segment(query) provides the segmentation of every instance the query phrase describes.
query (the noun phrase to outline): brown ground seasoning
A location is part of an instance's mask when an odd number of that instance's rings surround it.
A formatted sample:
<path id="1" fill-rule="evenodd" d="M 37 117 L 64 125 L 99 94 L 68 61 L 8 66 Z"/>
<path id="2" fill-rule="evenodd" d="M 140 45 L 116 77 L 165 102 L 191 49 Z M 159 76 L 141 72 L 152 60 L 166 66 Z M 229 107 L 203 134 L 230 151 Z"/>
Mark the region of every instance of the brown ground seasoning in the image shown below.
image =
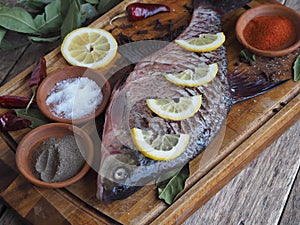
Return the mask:
<path id="1" fill-rule="evenodd" d="M 32 171 L 35 176 L 39 179 L 46 182 L 60 182 L 68 179 L 72 177 L 78 173 L 81 169 L 85 163 L 84 157 L 83 157 L 79 149 L 83 149 L 82 146 L 78 146 L 74 136 L 70 135 L 67 135 L 59 139 L 52 137 L 44 141 L 36 150 L 32 157 Z"/>

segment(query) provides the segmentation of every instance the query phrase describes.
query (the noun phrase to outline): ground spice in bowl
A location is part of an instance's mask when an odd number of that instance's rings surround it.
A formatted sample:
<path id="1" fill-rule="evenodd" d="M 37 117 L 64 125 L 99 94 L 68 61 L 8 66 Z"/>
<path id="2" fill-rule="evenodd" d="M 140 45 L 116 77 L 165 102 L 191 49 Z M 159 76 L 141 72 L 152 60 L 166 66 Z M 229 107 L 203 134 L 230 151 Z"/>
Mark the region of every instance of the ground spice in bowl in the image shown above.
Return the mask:
<path id="1" fill-rule="evenodd" d="M 66 135 L 61 138 L 51 137 L 44 141 L 42 143 L 34 152 L 31 159 L 31 169 L 35 177 L 45 182 L 51 183 L 56 182 L 61 182 L 69 179 L 76 175 L 82 168 L 85 164 L 85 160 L 80 151 L 83 146 L 79 146 L 74 136 L 72 135 Z"/>
<path id="2" fill-rule="evenodd" d="M 258 49 L 265 50 L 276 50 L 283 49 L 289 46 L 295 42 L 296 35 L 295 26 L 291 20 L 284 16 L 270 15 L 265 16 L 260 16 L 256 17 L 249 22 L 246 26 L 243 32 L 244 37 L 247 42 L 252 46 Z"/>

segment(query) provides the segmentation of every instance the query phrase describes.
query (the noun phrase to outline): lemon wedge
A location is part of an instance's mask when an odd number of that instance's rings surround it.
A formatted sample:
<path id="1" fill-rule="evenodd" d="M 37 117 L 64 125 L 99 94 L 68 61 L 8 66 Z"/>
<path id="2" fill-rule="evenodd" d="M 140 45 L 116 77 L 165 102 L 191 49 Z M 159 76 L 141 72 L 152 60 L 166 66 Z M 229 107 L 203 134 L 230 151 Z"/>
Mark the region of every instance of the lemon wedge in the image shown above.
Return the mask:
<path id="1" fill-rule="evenodd" d="M 156 160 L 171 160 L 176 158 L 182 154 L 186 148 L 189 142 L 190 136 L 187 134 L 169 134 L 159 135 L 155 136 L 151 130 L 147 131 L 136 128 L 132 128 L 132 138 L 135 145 L 138 150 L 144 155 L 149 158 Z"/>
<path id="2" fill-rule="evenodd" d="M 211 81 L 216 75 L 218 71 L 218 67 L 217 63 L 213 63 L 215 64 L 206 65 L 206 64 L 200 67 L 195 68 L 194 71 L 190 69 L 185 70 L 180 73 L 174 74 L 168 74 L 164 75 L 167 80 L 179 86 L 190 87 L 196 87 L 207 83 Z"/>
<path id="3" fill-rule="evenodd" d="M 183 48 L 190 51 L 197 52 L 205 52 L 212 51 L 220 47 L 225 41 L 225 36 L 223 32 L 220 32 L 216 34 L 203 34 L 199 35 L 199 37 L 186 40 L 178 39 L 180 40 L 175 40 L 176 43 Z"/>
<path id="4" fill-rule="evenodd" d="M 193 116 L 200 108 L 202 103 L 202 96 L 200 95 L 195 95 L 197 96 L 187 97 L 182 97 L 175 99 L 147 99 L 146 102 L 148 106 L 151 110 L 152 111 L 162 118 L 169 120 L 178 121 L 186 119 Z"/>
<path id="5" fill-rule="evenodd" d="M 72 65 L 87 67 L 92 68 L 98 68 L 103 67 L 113 60 L 115 56 L 117 51 L 118 45 L 114 37 L 108 32 L 102 29 L 90 28 L 86 27 L 76 29 L 71 32 L 65 37 L 61 46 L 61 52 L 66 61 Z"/>

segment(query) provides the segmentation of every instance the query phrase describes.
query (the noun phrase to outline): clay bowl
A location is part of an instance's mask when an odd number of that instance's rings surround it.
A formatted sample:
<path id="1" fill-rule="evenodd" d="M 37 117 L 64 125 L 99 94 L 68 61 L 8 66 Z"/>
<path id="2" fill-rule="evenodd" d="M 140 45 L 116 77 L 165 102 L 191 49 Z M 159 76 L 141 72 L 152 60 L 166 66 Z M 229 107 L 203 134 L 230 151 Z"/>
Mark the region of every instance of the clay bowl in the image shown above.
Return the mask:
<path id="1" fill-rule="evenodd" d="M 70 124 L 58 123 L 51 123 L 39 127 L 32 130 L 23 137 L 17 148 L 16 153 L 16 163 L 19 170 L 23 175 L 27 179 L 32 183 L 37 186 L 47 188 L 61 188 L 72 184 L 76 182 L 82 178 L 88 171 L 92 162 L 94 154 L 94 149 L 92 140 L 86 132 L 79 128 Z M 50 183 L 42 181 L 34 176 L 31 169 L 32 163 L 32 156 L 34 152 L 41 143 L 51 137 L 55 137 L 60 138 L 66 135 L 71 135 L 75 136 L 77 142 L 84 146 L 86 164 L 83 167 L 76 175 L 69 179 L 64 181 Z"/>
<path id="2" fill-rule="evenodd" d="M 90 120 L 98 116 L 104 111 L 109 99 L 111 92 L 111 88 L 109 83 L 105 77 L 95 70 L 89 68 L 76 66 L 70 66 L 66 67 L 57 69 L 49 74 L 42 82 L 39 87 L 37 93 L 37 98 L 36 96 L 37 103 L 42 113 L 50 119 L 57 122 L 66 123 L 81 124 Z M 103 99 L 101 103 L 95 112 L 80 118 L 75 119 L 71 119 L 60 117 L 51 112 L 51 108 L 46 104 L 46 100 L 50 92 L 57 82 L 71 78 L 77 78 L 81 77 L 86 77 L 96 82 L 101 89 L 103 97 Z"/>
<path id="3" fill-rule="evenodd" d="M 239 18 L 236 24 L 236 29 L 235 27 L 237 38 L 241 44 L 242 44 L 249 50 L 255 54 L 263 56 L 272 57 L 281 56 L 286 55 L 297 49 L 300 45 L 300 14 L 292 9 L 282 5 L 276 4 L 264 4 L 266 5 L 259 6 L 248 10 L 243 14 Z M 276 16 L 274 15 L 286 17 L 292 21 L 295 27 L 295 36 L 294 40 L 289 43 L 285 46 L 282 46 L 282 48 L 277 50 L 262 50 L 254 47 L 249 44 L 245 39 L 243 35 L 243 32 L 247 24 L 254 18 L 260 16 Z"/>

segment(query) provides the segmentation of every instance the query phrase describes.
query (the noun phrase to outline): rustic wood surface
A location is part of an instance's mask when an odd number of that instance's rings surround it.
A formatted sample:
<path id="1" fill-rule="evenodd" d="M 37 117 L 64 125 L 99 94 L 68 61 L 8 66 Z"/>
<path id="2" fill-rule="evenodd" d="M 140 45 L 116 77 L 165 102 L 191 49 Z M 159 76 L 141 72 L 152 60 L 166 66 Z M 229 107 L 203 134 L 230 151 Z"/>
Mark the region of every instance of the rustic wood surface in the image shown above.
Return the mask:
<path id="1" fill-rule="evenodd" d="M 299 137 L 300 123 L 297 122 L 269 147 L 242 172 L 227 185 L 216 195 L 187 220 L 184 224 L 299 224 L 299 175 L 297 176 L 299 169 L 300 162 L 299 147 Z M 64 216 L 68 216 L 69 221 L 74 221 L 80 217 L 79 221 L 89 221 L 92 225 L 96 220 L 98 224 L 111 222 L 109 219 L 97 220 L 97 212 L 84 213 L 84 209 L 66 205 L 67 201 L 61 203 L 60 199 L 65 198 L 69 193 L 77 193 L 80 184 L 73 186 L 66 190 L 54 191 L 49 192 L 38 189 L 31 190 L 29 184 L 25 185 L 24 179 L 16 173 L 14 173 L 17 178 L 14 182 L 14 188 L 23 185 L 22 188 L 30 190 L 24 198 L 28 199 L 32 196 L 31 202 L 25 201 L 16 208 L 20 215 L 34 215 L 26 211 L 29 206 L 24 204 L 34 204 L 41 207 L 50 202 L 55 206 L 60 204 L 60 210 L 64 212 Z M 0 69 L 0 80 L 2 86 L 6 83 L 13 85 L 11 79 L 34 63 L 36 59 L 52 50 L 58 43 L 48 45 L 32 44 L 21 48 L 15 51 L 5 51 L 0 53 L 1 62 Z M 21 218 L 1 204 L 0 211 L 1 218 L 0 224 L 21 224 Z M 5 136 L 1 136 L 0 153 L 1 159 L 5 159 L 6 164 L 14 161 L 14 156 L 12 152 L 4 142 Z M 300 9 L 295 0 L 281 2 L 298 10 Z M 21 190 L 13 189 L 15 192 L 9 193 L 9 200 L 14 200 L 14 194 Z M 2 171 L 9 171 L 12 169 L 0 164 Z M 150 189 L 146 189 L 139 194 L 142 196 L 150 190 L 152 194 L 151 186 Z M 18 141 L 23 136 L 20 134 L 12 137 Z M 58 224 L 64 224 L 64 218 L 58 218 Z M 13 38 L 24 39 L 14 34 L 10 34 Z M 75 200 L 70 197 L 68 201 L 73 204 Z M 41 220 L 37 222 L 33 224 L 42 224 Z M 91 199 L 89 204 L 93 204 L 94 199 Z M 53 213 L 58 209 L 52 207 Z M 294 117 L 299 119 L 299 114 Z"/>

